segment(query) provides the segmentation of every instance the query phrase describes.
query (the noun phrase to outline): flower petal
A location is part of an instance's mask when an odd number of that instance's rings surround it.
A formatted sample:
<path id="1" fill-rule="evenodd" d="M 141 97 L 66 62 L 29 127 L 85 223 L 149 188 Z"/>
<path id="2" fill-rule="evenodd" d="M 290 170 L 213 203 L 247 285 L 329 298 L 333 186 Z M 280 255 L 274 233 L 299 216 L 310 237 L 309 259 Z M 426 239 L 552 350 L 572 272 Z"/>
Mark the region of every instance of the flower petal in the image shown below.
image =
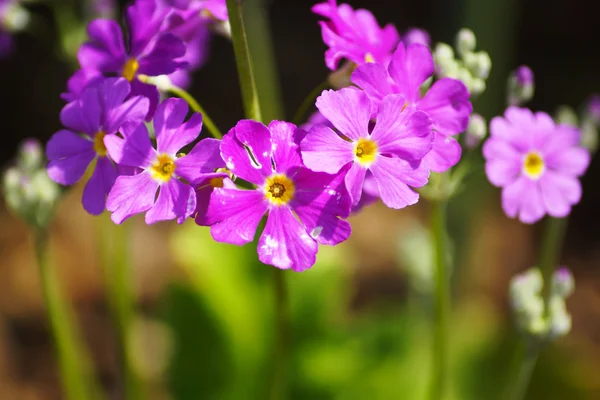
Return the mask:
<path id="1" fill-rule="evenodd" d="M 206 174 L 210 174 L 214 173 L 216 169 L 225 167 L 225 162 L 221 159 L 220 149 L 221 141 L 216 139 L 206 138 L 197 143 L 191 151 L 191 152 L 184 156 L 176 159 L 176 175 L 184 179 L 193 184 L 195 184 L 202 180 L 206 179 Z"/>
<path id="2" fill-rule="evenodd" d="M 202 115 L 198 113 L 194 113 L 190 119 L 184 124 L 184 120 L 188 113 L 189 108 L 185 100 L 177 98 L 167 98 L 158 106 L 153 118 L 157 141 L 157 151 L 160 153 L 166 153 L 170 155 L 174 155 L 185 146 L 192 142 L 199 136 L 202 126 Z"/>
<path id="3" fill-rule="evenodd" d="M 318 250 L 317 242 L 307 233 L 306 229 L 294 216 L 289 208 L 285 207 L 275 207 L 270 210 L 266 225 L 258 244 L 258 252 L 259 260 L 265 264 L 269 264 L 281 269 L 292 269 L 297 272 L 305 270 L 313 266 L 316 261 L 316 254 Z"/>
<path id="4" fill-rule="evenodd" d="M 177 223 L 181 224 L 189 217 L 193 214 L 196 208 L 196 193 L 192 187 L 183 183 L 176 179 L 171 179 L 166 183 L 161 185 L 156 203 L 148 211 L 145 216 L 145 223 L 152 224 L 156 222 L 176 219 Z"/>
<path id="5" fill-rule="evenodd" d="M 367 136 L 369 131 L 369 124 L 371 113 L 371 102 L 367 94 L 360 90 L 353 88 L 345 88 L 337 91 L 329 90 L 323 91 L 316 101 L 316 106 L 319 110 L 334 126 L 342 134 L 353 140 Z"/>
<path id="6" fill-rule="evenodd" d="M 296 188 L 293 199 L 290 205 L 313 238 L 322 244 L 335 245 L 347 239 L 351 232 L 350 223 L 337 217 L 348 217 L 350 209 L 350 199 L 345 188 L 343 173 L 335 175 L 313 172 L 302 167 L 294 177 Z"/>
<path id="7" fill-rule="evenodd" d="M 172 34 L 168 33 L 159 35 L 150 42 L 150 47 L 144 51 L 147 51 L 143 56 L 139 58 L 139 68 L 138 72 L 150 76 L 168 75 L 180 69 L 188 68 L 188 62 L 176 60 L 185 55 L 186 47 L 183 41 L 178 37 Z"/>
<path id="8" fill-rule="evenodd" d="M 284 173 L 291 168 L 303 165 L 297 140 L 299 136 L 303 136 L 303 132 L 299 132 L 300 130 L 294 124 L 282 121 L 272 121 L 267 128 L 271 131 L 272 153 L 272 157 L 275 164 L 275 169 L 277 172 Z"/>
<path id="9" fill-rule="evenodd" d="M 143 96 L 149 99 L 149 105 L 148 112 L 145 117 L 145 120 L 148 121 L 152 120 L 154 114 L 159 102 L 160 98 L 159 92 L 156 86 L 152 85 L 146 84 L 135 78 L 131 83 L 131 96 Z"/>
<path id="10" fill-rule="evenodd" d="M 352 74 L 351 81 L 365 91 L 371 98 L 371 100 L 377 100 L 381 101 L 385 96 L 394 92 L 392 86 L 393 82 L 390 77 L 387 70 L 384 65 L 373 63 L 367 63 L 358 66 Z"/>
<path id="11" fill-rule="evenodd" d="M 554 177 L 557 175 L 547 171 L 538 181 L 541 193 L 542 200 L 549 215 L 556 218 L 562 218 L 569 215 L 571 208 L 571 204 L 568 199 L 568 195 L 563 192 L 563 187 L 561 187 L 560 183 L 555 181 Z M 576 178 L 569 179 L 578 183 Z"/>
<path id="12" fill-rule="evenodd" d="M 117 171 L 115 167 L 107 157 L 99 157 L 94 171 L 90 179 L 85 186 L 82 199 L 82 203 L 85 210 L 92 215 L 99 215 L 105 210 L 106 197 L 112 188 L 117 177 Z"/>
<path id="13" fill-rule="evenodd" d="M 468 125 L 470 115 L 472 111 L 472 105 L 469 100 L 470 95 L 467 88 L 461 81 L 450 78 L 444 78 L 435 82 L 422 99 L 417 104 L 418 109 L 425 111 L 432 120 L 434 130 L 445 135 L 454 135 L 465 131 Z"/>
<path id="14" fill-rule="evenodd" d="M 390 208 L 399 209 L 417 203 L 419 198 L 419 194 L 412 190 L 408 185 L 417 187 L 424 186 L 427 182 L 429 174 L 425 169 L 421 168 L 415 169 L 406 161 L 398 158 L 378 157 L 370 169 L 377 183 L 380 197 L 384 204 Z"/>
<path id="15" fill-rule="evenodd" d="M 270 131 L 264 125 L 250 120 L 242 120 L 224 136 L 221 142 L 221 157 L 225 162 L 227 167 L 233 174 L 258 185 L 263 184 L 266 177 L 270 176 L 272 172 L 271 159 L 270 161 L 271 145 Z M 237 134 L 238 126 L 242 131 L 242 139 L 238 139 Z M 249 146 L 244 146 L 244 138 L 248 142 Z"/>
<path id="16" fill-rule="evenodd" d="M 584 174 L 589 165 L 591 156 L 588 150 L 580 147 L 570 147 L 572 148 L 563 147 L 562 151 L 553 153 L 553 154 L 547 156 L 546 161 L 548 168 L 567 175 L 580 176 Z"/>
<path id="17" fill-rule="evenodd" d="M 125 124 L 125 130 L 127 133 L 123 139 L 114 134 L 104 136 L 104 143 L 107 149 L 109 156 L 117 163 L 125 166 L 147 168 L 155 161 L 156 153 L 151 144 L 147 128 L 144 124 L 140 124 L 129 132 L 130 128 L 135 124 Z"/>
<path id="18" fill-rule="evenodd" d="M 435 135 L 432 149 L 423 159 L 423 163 L 425 167 L 435 172 L 441 173 L 446 171 L 451 167 L 457 164 L 461 156 L 462 150 L 458 141 L 451 137 L 439 133 Z"/>
<path id="19" fill-rule="evenodd" d="M 84 174 L 88 166 L 96 156 L 92 142 L 81 137 L 70 131 L 62 130 L 55 133 L 48 142 L 46 149 L 46 154 L 49 160 L 47 171 L 50 178 L 57 183 L 65 185 L 71 185 L 79 181 Z"/>
<path id="20" fill-rule="evenodd" d="M 362 193 L 363 188 L 363 184 L 367 170 L 368 169 L 364 168 L 357 163 L 352 163 L 345 177 L 345 185 L 347 189 L 350 196 L 352 206 L 355 206 L 360 201 Z"/>
<path id="21" fill-rule="evenodd" d="M 353 144 L 343 139 L 327 126 L 323 125 L 315 125 L 302 141 L 300 145 L 302 159 L 306 167 L 314 171 L 323 172 L 334 174 L 338 173 L 343 167 L 354 159 L 353 150 Z"/>
<path id="22" fill-rule="evenodd" d="M 401 42 L 394 53 L 388 69 L 390 75 L 397 87 L 397 92 L 406 96 L 407 100 L 411 103 L 416 102 L 420 96 L 420 86 L 434 73 L 434 64 L 432 55 L 428 47 L 418 43 L 412 44 L 407 47 Z"/>
<path id="23" fill-rule="evenodd" d="M 119 176 L 116 180 L 114 185 L 108 196 L 106 204 L 106 209 L 112 213 L 111 218 L 114 223 L 119 224 L 134 214 L 141 213 L 148 210 L 154 205 L 157 190 L 159 185 L 156 181 L 152 179 L 149 173 L 144 172 L 139 174 L 131 176 Z"/>
<path id="24" fill-rule="evenodd" d="M 421 111 L 413 111 L 413 109 L 406 106 L 406 100 L 404 96 L 397 94 L 393 94 L 385 97 L 382 101 L 375 126 L 371 135 L 371 139 L 377 143 L 379 154 L 392 154 L 407 160 L 421 160 L 432 148 L 432 143 L 434 138 L 431 127 L 431 121 L 427 115 Z"/>
<path id="25" fill-rule="evenodd" d="M 126 53 L 121 28 L 115 20 L 98 19 L 89 23 L 88 28 L 89 41 L 82 45 L 78 52 L 78 60 L 82 68 L 101 71 L 104 73 L 121 73 L 121 70 L 126 60 Z"/>
<path id="26" fill-rule="evenodd" d="M 100 130 L 102 111 L 102 106 L 99 98 L 97 89 L 94 87 L 88 87 L 83 93 L 79 100 L 69 103 L 61 110 L 60 117 L 61 123 L 68 128 L 79 133 L 85 133 L 92 136 Z"/>
<path id="27" fill-rule="evenodd" d="M 244 190 L 225 188 L 215 188 L 211 197 L 205 222 L 211 226 L 211 234 L 215 241 L 241 245 L 251 242 L 254 238 L 259 222 L 266 212 L 268 207 L 263 194 L 256 190 Z"/>

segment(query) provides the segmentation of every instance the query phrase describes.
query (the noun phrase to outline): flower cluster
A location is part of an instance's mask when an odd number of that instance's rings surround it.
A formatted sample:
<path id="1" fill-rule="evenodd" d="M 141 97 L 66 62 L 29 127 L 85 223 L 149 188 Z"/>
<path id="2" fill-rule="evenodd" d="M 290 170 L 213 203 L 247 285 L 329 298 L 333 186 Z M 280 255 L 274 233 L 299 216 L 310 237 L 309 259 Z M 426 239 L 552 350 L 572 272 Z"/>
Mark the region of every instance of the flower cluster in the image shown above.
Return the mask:
<path id="1" fill-rule="evenodd" d="M 428 90 L 422 91 L 424 81 L 430 81 L 435 69 L 427 35 L 415 30 L 401 43 L 393 25 L 380 30 L 371 13 L 331 2 L 317 5 L 313 10 L 331 20 L 322 24 L 326 44 L 331 44 L 327 64 L 334 69 L 341 57 L 358 65 L 351 77 L 353 87 L 324 91 L 315 101 L 321 117 L 312 121 L 307 131 L 285 121 L 272 121 L 267 127 L 258 121 L 241 120 L 220 140 L 207 138 L 198 142 L 203 116 L 197 113 L 188 118 L 188 105 L 184 100 L 172 98 L 160 102 L 158 89 L 139 76 L 176 75 L 197 64 L 198 41 L 208 26 L 201 19 L 224 20 L 227 16 L 223 1 L 136 0 L 126 11 L 126 38 L 116 21 L 99 19 L 91 22 L 87 30 L 91 39 L 80 48 L 78 56 L 82 68 L 71 78 L 61 120 L 66 129 L 57 132 L 47 144 L 48 174 L 55 182 L 70 186 L 82 178 L 93 161 L 95 167 L 84 189 L 82 203 L 87 212 L 96 215 L 108 210 L 117 225 L 134 214 L 144 213 L 147 224 L 168 220 L 183 222 L 192 216 L 199 225 L 209 226 L 214 240 L 240 245 L 253 241 L 263 217 L 267 219 L 257 244 L 259 260 L 283 269 L 305 270 L 315 263 L 318 244 L 335 245 L 347 239 L 352 231 L 346 219 L 352 211 L 379 198 L 389 207 L 399 209 L 416 203 L 420 197 L 414 189 L 426 185 L 431 171 L 443 172 L 458 162 L 462 150 L 453 136 L 465 130 L 472 110 L 466 86 L 456 79 L 446 78 L 435 81 Z M 366 53 L 355 52 L 361 47 Z"/>

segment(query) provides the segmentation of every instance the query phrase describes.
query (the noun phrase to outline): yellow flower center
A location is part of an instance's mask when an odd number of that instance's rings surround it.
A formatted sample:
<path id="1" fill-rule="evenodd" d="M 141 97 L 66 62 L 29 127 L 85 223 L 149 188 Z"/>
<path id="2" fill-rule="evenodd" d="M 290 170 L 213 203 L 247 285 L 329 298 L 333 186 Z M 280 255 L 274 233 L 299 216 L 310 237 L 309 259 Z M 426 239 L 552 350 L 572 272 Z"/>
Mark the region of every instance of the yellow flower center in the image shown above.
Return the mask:
<path id="1" fill-rule="evenodd" d="M 137 60 L 134 58 L 130 58 L 125 64 L 122 71 L 122 76 L 128 80 L 130 82 L 133 80 L 139 68 L 139 64 Z"/>
<path id="2" fill-rule="evenodd" d="M 103 141 L 106 134 L 105 132 L 100 131 L 95 134 L 93 142 L 94 142 L 93 148 L 99 157 L 103 157 L 107 155 L 107 150 Z"/>
<path id="3" fill-rule="evenodd" d="M 374 162 L 377 155 L 377 144 L 373 141 L 369 139 L 361 138 L 355 143 L 354 152 L 356 161 L 363 166 L 369 166 Z"/>
<path id="4" fill-rule="evenodd" d="M 525 157 L 523 165 L 523 170 L 525 174 L 529 177 L 533 179 L 538 179 L 543 173 L 545 169 L 545 164 L 540 154 L 534 151 L 530 151 Z"/>
<path id="5" fill-rule="evenodd" d="M 221 178 L 212 178 L 209 180 L 209 184 L 214 188 L 222 188 L 223 186 L 223 182 L 224 178 L 220 177 Z"/>
<path id="6" fill-rule="evenodd" d="M 367 52 L 365 55 L 364 59 L 365 63 L 374 63 L 375 61 L 374 57 L 373 56 L 370 52 Z"/>
<path id="7" fill-rule="evenodd" d="M 168 182 L 173 175 L 176 168 L 176 165 L 174 161 L 168 154 L 162 154 L 157 156 L 156 160 L 149 169 L 152 177 L 156 180 L 160 182 Z"/>
<path id="8" fill-rule="evenodd" d="M 275 205 L 283 205 L 289 203 L 293 199 L 295 187 L 292 181 L 286 176 L 282 174 L 275 174 L 267 178 L 264 188 L 265 198 Z"/>

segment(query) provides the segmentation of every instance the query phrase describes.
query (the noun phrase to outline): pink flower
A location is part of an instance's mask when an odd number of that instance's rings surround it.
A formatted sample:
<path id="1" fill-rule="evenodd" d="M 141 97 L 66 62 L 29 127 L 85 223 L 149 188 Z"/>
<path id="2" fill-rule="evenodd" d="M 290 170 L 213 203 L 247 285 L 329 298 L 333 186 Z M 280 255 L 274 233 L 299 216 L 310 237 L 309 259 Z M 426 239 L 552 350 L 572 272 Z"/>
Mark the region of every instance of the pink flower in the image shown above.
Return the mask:
<path id="1" fill-rule="evenodd" d="M 489 180 L 494 185 L 502 188 L 502 205 L 505 212 L 511 218 L 518 217 L 522 223 L 534 223 L 546 214 L 558 218 L 566 217 L 574 204 L 578 203 L 581 197 L 581 186 L 578 179 L 586 170 L 590 160 L 590 153 L 580 146 L 580 131 L 576 128 L 565 125 L 556 125 L 549 115 L 543 112 L 533 113 L 526 108 L 509 107 L 505 113 L 505 118 L 497 117 L 492 120 L 490 128 L 491 135 L 484 145 L 483 152 L 486 162 L 486 172 Z"/>

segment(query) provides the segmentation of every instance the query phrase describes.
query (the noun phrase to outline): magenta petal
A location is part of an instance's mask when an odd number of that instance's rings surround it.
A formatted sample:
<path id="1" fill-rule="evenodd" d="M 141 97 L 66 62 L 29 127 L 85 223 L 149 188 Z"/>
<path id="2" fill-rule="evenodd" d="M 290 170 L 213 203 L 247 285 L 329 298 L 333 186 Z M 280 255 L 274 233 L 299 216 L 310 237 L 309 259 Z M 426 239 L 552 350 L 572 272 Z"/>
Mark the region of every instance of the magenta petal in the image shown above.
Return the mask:
<path id="1" fill-rule="evenodd" d="M 546 132 L 552 132 L 551 135 L 546 134 L 543 141 L 539 147 L 542 153 L 549 158 L 555 155 L 560 156 L 564 151 L 567 148 L 578 146 L 581 144 L 581 131 L 575 127 L 564 125 L 559 125 L 557 126 L 546 130 Z M 544 114 L 537 116 L 538 120 L 549 116 Z"/>
<path id="2" fill-rule="evenodd" d="M 147 129 L 144 124 L 139 124 L 132 132 L 128 132 L 124 139 L 114 135 L 108 135 L 104 137 L 104 143 L 111 158 L 117 163 L 125 166 L 147 168 L 155 161 L 156 153 L 152 147 Z"/>
<path id="3" fill-rule="evenodd" d="M 121 104 L 112 108 L 107 107 L 107 112 L 106 119 L 104 123 L 104 131 L 108 134 L 112 134 L 117 132 L 125 122 L 142 123 L 148 113 L 149 107 L 149 99 L 141 96 L 135 96 L 127 100 Z"/>
<path id="4" fill-rule="evenodd" d="M 332 175 L 321 173 L 317 173 L 301 168 L 294 178 L 296 190 L 291 206 L 313 238 L 322 244 L 335 245 L 347 239 L 351 232 L 350 223 L 337 217 L 348 217 L 350 209 L 350 200 L 344 185 L 344 174 Z"/>
<path id="5" fill-rule="evenodd" d="M 273 147 L 271 133 L 268 128 L 259 122 L 248 120 L 240 120 L 235 127 L 235 136 L 244 146 L 252 156 L 252 160 L 249 156 L 245 157 L 251 162 L 253 168 L 260 170 L 264 176 L 268 176 L 272 173 L 271 156 Z"/>
<path id="6" fill-rule="evenodd" d="M 245 190 L 222 188 L 215 188 L 211 197 L 205 222 L 211 226 L 211 234 L 215 241 L 241 245 L 251 242 L 255 236 L 256 230 L 261 219 L 267 211 L 267 204 L 262 193 L 256 190 Z"/>
<path id="7" fill-rule="evenodd" d="M 486 162 L 485 168 L 488 179 L 492 185 L 500 187 L 507 185 L 515 180 L 521 172 L 521 167 L 519 163 L 499 159 L 497 160 L 491 160 Z"/>
<path id="8" fill-rule="evenodd" d="M 298 144 L 295 139 L 299 136 L 298 131 L 299 129 L 294 124 L 282 121 L 272 121 L 268 127 L 271 133 L 272 149 L 272 155 L 275 165 L 275 169 L 277 172 L 284 173 L 289 169 L 293 167 L 302 166 L 302 159 L 300 155 Z"/>
<path id="9" fill-rule="evenodd" d="M 549 215 L 556 218 L 563 218 L 569 215 L 571 208 L 571 204 L 568 200 L 566 195 L 562 191 L 562 187 L 555 181 L 552 173 L 546 173 L 538 180 L 543 202 Z M 571 179 L 578 183 L 577 179 L 573 178 Z"/>
<path id="10" fill-rule="evenodd" d="M 323 91 L 316 101 L 316 106 L 319 110 L 333 125 L 337 129 L 344 135 L 353 140 L 367 136 L 370 129 L 368 129 L 371 113 L 371 102 L 365 92 L 354 88 L 346 88 L 336 91 L 331 90 Z"/>
<path id="11" fill-rule="evenodd" d="M 139 79 L 134 79 L 131 83 L 131 96 L 143 96 L 149 99 L 149 105 L 148 112 L 144 119 L 149 122 L 152 118 L 157 107 L 159 102 L 160 96 L 159 92 L 156 86 L 143 83 Z"/>
<path id="12" fill-rule="evenodd" d="M 380 100 L 387 95 L 394 92 L 392 85 L 393 83 L 385 67 L 382 64 L 368 63 L 367 64 L 359 65 L 353 73 L 351 79 L 353 83 L 363 89 L 372 99 Z"/>
<path id="13" fill-rule="evenodd" d="M 441 173 L 446 171 L 451 167 L 457 164 L 461 156 L 462 150 L 458 141 L 451 137 L 441 134 L 437 134 L 435 137 L 432 150 L 422 159 L 425 166 L 435 172 Z"/>
<path id="14" fill-rule="evenodd" d="M 420 44 L 412 44 L 405 48 L 404 44 L 400 43 L 392 56 L 392 60 L 389 66 L 389 74 L 396 84 L 398 92 L 404 94 L 409 102 L 414 103 L 419 99 L 420 95 L 419 91 L 420 87 L 434 72 L 434 64 L 432 55 L 428 47 Z"/>
<path id="15" fill-rule="evenodd" d="M 370 138 L 377 143 L 379 153 L 384 154 L 391 154 L 409 160 L 421 160 L 432 148 L 433 136 L 431 126 L 431 121 L 427 115 L 421 111 L 414 111 L 410 108 L 405 108 L 406 102 L 404 96 L 396 94 L 385 96 L 381 104 L 376 123 Z"/>
<path id="16" fill-rule="evenodd" d="M 548 155 L 546 161 L 548 167 L 553 170 L 560 171 L 559 173 L 576 176 L 580 176 L 584 174 L 590 162 L 591 157 L 589 151 L 583 148 L 577 147 L 573 147 L 571 148 L 564 148 L 559 153 L 558 151 L 551 155 Z"/>
<path id="17" fill-rule="evenodd" d="M 93 143 L 67 130 L 62 130 L 57 132 L 52 136 L 47 145 L 46 152 L 49 162 L 47 169 L 48 174 L 51 179 L 56 182 L 63 185 L 71 185 L 79 181 L 84 174 L 88 166 L 97 155 L 93 149 Z"/>
<path id="18" fill-rule="evenodd" d="M 414 192 L 408 185 L 417 187 L 424 186 L 427 182 L 429 173 L 424 169 L 413 169 L 409 163 L 403 160 L 398 158 L 378 157 L 376 161 L 370 168 L 377 183 L 380 197 L 384 204 L 390 208 L 399 209 L 414 204 L 418 201 L 419 197 L 418 193 Z"/>
<path id="19" fill-rule="evenodd" d="M 535 181 L 531 181 L 530 180 L 522 194 L 521 205 L 519 216 L 520 221 L 524 223 L 531 224 L 536 222 L 542 218 L 546 212 L 545 204 L 543 200 L 539 183 Z"/>
<path id="20" fill-rule="evenodd" d="M 345 177 L 345 185 L 347 189 L 350 196 L 352 206 L 355 206 L 360 201 L 362 193 L 363 187 L 363 183 L 366 175 L 367 169 L 354 162 L 349 169 Z"/>
<path id="21" fill-rule="evenodd" d="M 285 207 L 275 207 L 270 210 L 266 225 L 258 244 L 258 252 L 259 260 L 265 264 L 269 264 L 281 269 L 292 269 L 298 272 L 303 271 L 314 265 L 318 248 L 317 242 L 308 234 L 306 230 L 294 216 L 289 208 Z"/>
<path id="22" fill-rule="evenodd" d="M 176 159 L 176 174 L 189 182 L 194 184 L 203 179 L 205 174 L 209 173 L 213 173 L 216 169 L 225 167 L 225 162 L 221 159 L 220 148 L 221 141 L 210 138 L 202 140 L 196 144 L 190 153 L 180 158 Z"/>
<path id="23" fill-rule="evenodd" d="M 119 224 L 134 214 L 141 213 L 150 209 L 154 204 L 157 190 L 159 185 L 155 180 L 154 181 L 146 171 L 137 175 L 129 176 L 119 176 L 116 180 L 114 185 L 107 198 L 106 207 L 108 211 L 112 212 L 111 218 L 114 223 Z"/>
<path id="24" fill-rule="evenodd" d="M 343 166 L 353 161 L 354 157 L 353 152 L 353 144 L 343 139 L 327 126 L 323 125 L 315 125 L 302 141 L 300 145 L 302 158 L 305 166 L 314 171 L 335 174 L 339 172 Z"/>
<path id="25" fill-rule="evenodd" d="M 107 157 L 99 157 L 94 171 L 90 179 L 85 186 L 82 199 L 82 203 L 85 210 L 92 215 L 99 215 L 104 211 L 105 207 L 106 197 L 110 191 L 117 177 L 117 172 L 115 167 Z"/>
<path id="26" fill-rule="evenodd" d="M 78 58 L 81 68 L 98 70 L 107 73 L 120 73 L 126 59 L 126 55 L 121 28 L 115 20 L 98 19 L 91 22 L 88 26 L 88 34 L 91 41 L 82 45 L 78 53 Z"/>
<path id="27" fill-rule="evenodd" d="M 426 112 L 433 122 L 433 129 L 445 135 L 453 135 L 458 134 L 466 130 L 472 110 L 472 105 L 469 100 L 470 95 L 465 85 L 459 80 L 448 78 L 444 78 L 435 82 L 422 99 L 418 103 L 418 108 Z"/>
<path id="28" fill-rule="evenodd" d="M 61 110 L 60 119 L 64 126 L 78 133 L 85 133 L 91 136 L 100 130 L 102 110 L 102 106 L 100 103 L 97 88 L 91 87 L 84 91 L 80 99 L 68 104 Z"/>
<path id="29" fill-rule="evenodd" d="M 483 155 L 487 160 L 491 160 L 500 159 L 504 161 L 512 161 L 516 163 L 521 163 L 522 161 L 523 155 L 516 150 L 511 144 L 505 141 L 494 138 L 490 138 L 484 143 L 483 148 Z"/>
<path id="30" fill-rule="evenodd" d="M 524 176 L 520 176 L 513 182 L 505 186 L 502 191 L 502 207 L 506 215 L 511 218 L 515 218 L 520 210 L 523 193 L 529 185 L 530 180 Z"/>
<path id="31" fill-rule="evenodd" d="M 139 73 L 145 74 L 151 76 L 168 75 L 180 69 L 188 67 L 188 62 L 176 60 L 185 55 L 186 50 L 186 46 L 180 38 L 172 34 L 168 33 L 166 34 L 160 34 L 153 39 L 150 43 L 150 48 L 146 49 L 145 54 L 139 58 Z"/>
<path id="32" fill-rule="evenodd" d="M 200 133 L 202 122 L 202 116 L 196 112 L 192 117 L 185 125 L 184 121 L 188 113 L 189 108 L 186 101 L 178 98 L 167 98 L 157 108 L 153 119 L 157 141 L 157 151 L 160 153 L 174 154 L 197 138 Z"/>
<path id="33" fill-rule="evenodd" d="M 222 139 L 220 148 L 221 156 L 229 170 L 235 175 L 243 179 L 258 185 L 263 184 L 266 177 L 270 176 L 272 172 L 270 158 L 262 156 L 257 160 L 252 158 L 242 142 L 236 136 L 237 125 L 229 131 Z M 270 133 L 267 128 L 260 124 L 265 129 L 257 129 L 256 144 L 260 150 L 267 151 L 269 156 L 271 147 Z M 268 143 L 268 151 L 264 148 Z"/>
<path id="34" fill-rule="evenodd" d="M 157 201 L 148 211 L 145 216 L 145 223 L 152 224 L 161 221 L 176 219 L 177 223 L 181 224 L 189 217 L 193 214 L 196 208 L 196 193 L 192 187 L 183 183 L 176 179 L 171 179 L 166 183 L 161 185 L 159 189 L 159 193 Z"/>

